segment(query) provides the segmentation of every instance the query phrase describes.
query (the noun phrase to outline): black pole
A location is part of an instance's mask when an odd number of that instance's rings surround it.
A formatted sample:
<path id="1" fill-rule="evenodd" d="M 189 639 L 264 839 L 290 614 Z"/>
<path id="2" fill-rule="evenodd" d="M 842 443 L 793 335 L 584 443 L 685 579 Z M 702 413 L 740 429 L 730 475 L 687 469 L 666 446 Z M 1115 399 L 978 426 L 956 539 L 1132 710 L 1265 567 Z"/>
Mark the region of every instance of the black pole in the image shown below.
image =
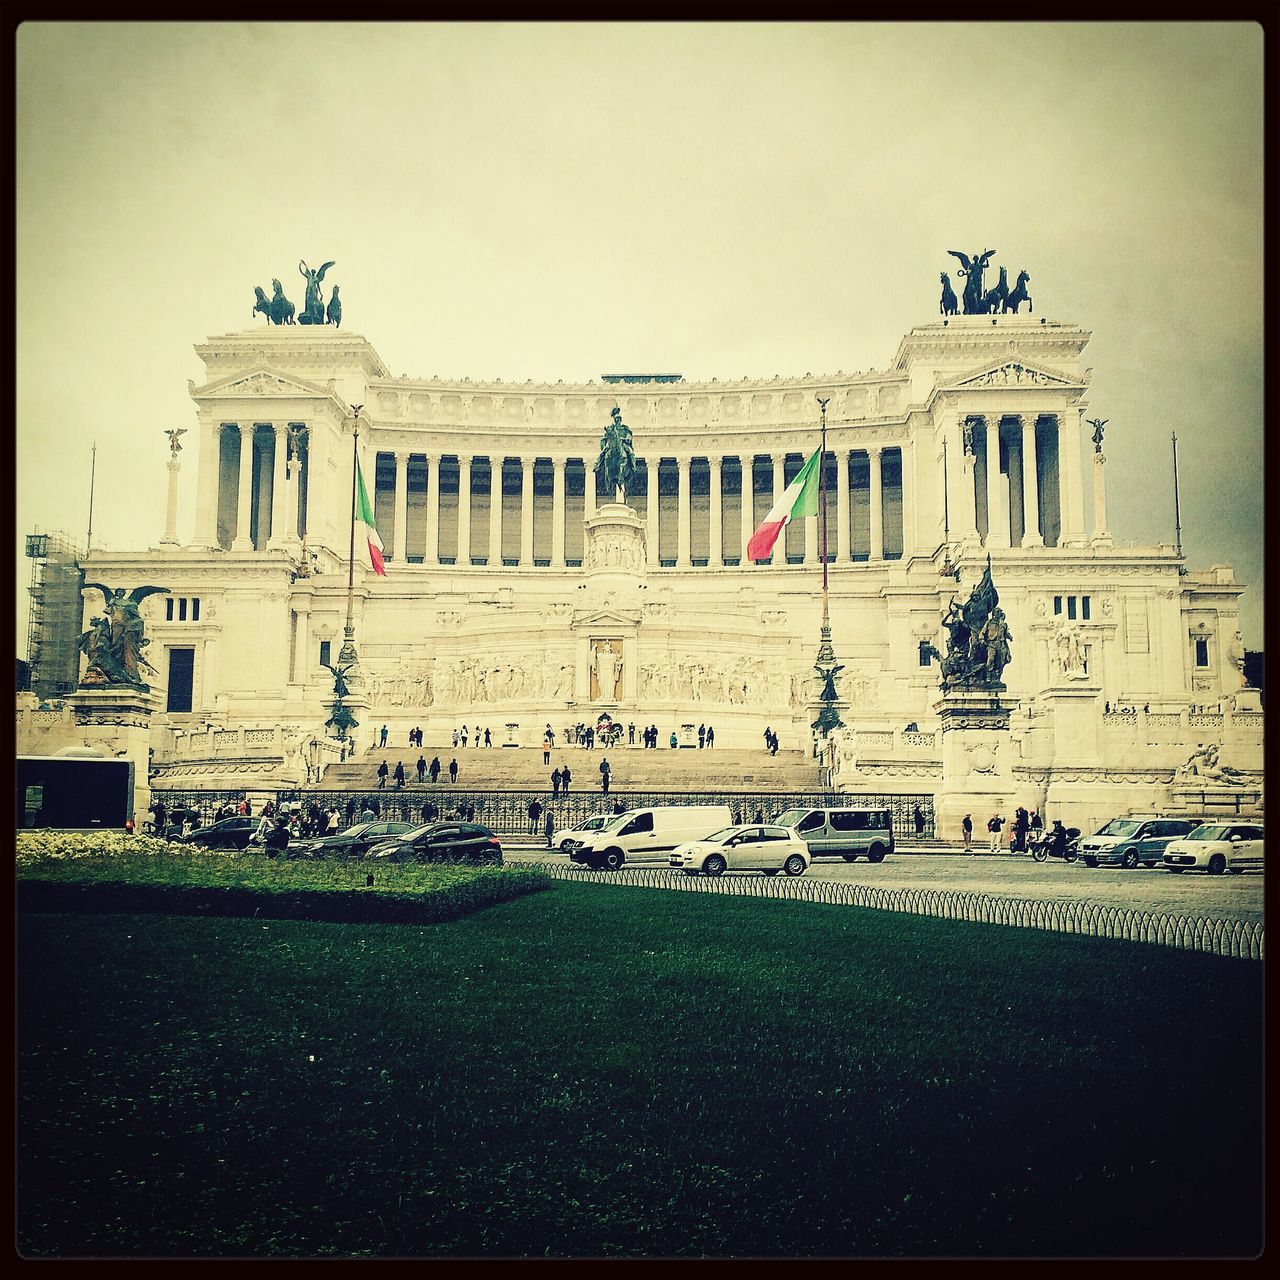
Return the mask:
<path id="1" fill-rule="evenodd" d="M 353 603 L 354 591 L 354 554 L 357 487 L 359 471 L 358 454 L 358 421 L 362 405 L 353 405 L 353 458 L 348 587 L 346 621 L 344 629 L 344 641 L 340 654 L 340 659 L 345 662 L 354 662 L 356 658 L 354 643 Z"/>
<path id="2" fill-rule="evenodd" d="M 949 543 L 949 489 L 947 440 L 945 436 L 943 440 L 944 500 L 944 572 L 949 572 L 950 568 Z"/>
<path id="3" fill-rule="evenodd" d="M 1174 488 L 1176 554 L 1180 560 L 1183 556 L 1180 515 L 1180 505 L 1176 433 L 1172 433 L 1173 468 Z"/>

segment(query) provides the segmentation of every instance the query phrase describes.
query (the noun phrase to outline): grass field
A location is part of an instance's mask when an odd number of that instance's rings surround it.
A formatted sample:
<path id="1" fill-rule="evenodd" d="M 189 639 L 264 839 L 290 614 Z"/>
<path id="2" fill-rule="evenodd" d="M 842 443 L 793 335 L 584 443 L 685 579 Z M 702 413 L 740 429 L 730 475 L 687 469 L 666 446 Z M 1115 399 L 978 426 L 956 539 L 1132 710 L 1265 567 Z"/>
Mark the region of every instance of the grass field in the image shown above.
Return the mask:
<path id="1" fill-rule="evenodd" d="M 563 884 L 451 923 L 425 927 L 118 915 L 19 916 L 18 1246 L 25 1255 L 971 1255 L 1254 1254 L 1261 1244 L 1261 965 L 1204 954 L 855 909 Z"/>

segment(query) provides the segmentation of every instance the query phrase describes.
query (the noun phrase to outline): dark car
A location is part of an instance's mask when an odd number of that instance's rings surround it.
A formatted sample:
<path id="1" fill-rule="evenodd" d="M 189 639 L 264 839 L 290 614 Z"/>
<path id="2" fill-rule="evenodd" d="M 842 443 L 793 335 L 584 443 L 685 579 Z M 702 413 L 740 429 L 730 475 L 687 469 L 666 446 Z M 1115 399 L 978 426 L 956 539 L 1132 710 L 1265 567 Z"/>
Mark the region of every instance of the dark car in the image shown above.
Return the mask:
<path id="1" fill-rule="evenodd" d="M 177 842 L 211 849 L 246 849 L 261 820 L 255 817 L 232 817 L 203 828 L 198 828 L 186 835 L 177 837 Z"/>
<path id="2" fill-rule="evenodd" d="M 415 828 L 397 839 L 385 842 L 370 849 L 369 858 L 403 862 L 443 862 L 476 865 L 503 865 L 501 842 L 492 831 L 479 824 L 454 821 L 442 821 Z"/>
<path id="3" fill-rule="evenodd" d="M 294 842 L 293 848 L 311 858 L 351 859 L 363 857 L 372 846 L 386 842 L 388 838 L 414 831 L 414 823 L 380 820 L 356 824 L 337 834 L 302 842 Z"/>

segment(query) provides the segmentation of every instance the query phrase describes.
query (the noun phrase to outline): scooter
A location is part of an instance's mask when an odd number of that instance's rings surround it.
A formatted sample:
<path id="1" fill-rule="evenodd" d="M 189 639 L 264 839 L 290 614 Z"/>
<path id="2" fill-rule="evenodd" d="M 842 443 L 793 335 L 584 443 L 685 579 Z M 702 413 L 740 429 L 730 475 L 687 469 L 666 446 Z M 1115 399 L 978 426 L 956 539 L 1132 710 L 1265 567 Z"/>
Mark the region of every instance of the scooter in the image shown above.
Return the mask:
<path id="1" fill-rule="evenodd" d="M 1066 828 L 1067 837 L 1061 855 L 1055 851 L 1055 840 L 1052 832 L 1047 829 L 1028 842 L 1028 850 L 1035 861 L 1039 863 L 1045 862 L 1049 856 L 1061 856 L 1065 862 L 1072 863 L 1079 858 L 1079 838 L 1082 832 L 1077 828 Z"/>

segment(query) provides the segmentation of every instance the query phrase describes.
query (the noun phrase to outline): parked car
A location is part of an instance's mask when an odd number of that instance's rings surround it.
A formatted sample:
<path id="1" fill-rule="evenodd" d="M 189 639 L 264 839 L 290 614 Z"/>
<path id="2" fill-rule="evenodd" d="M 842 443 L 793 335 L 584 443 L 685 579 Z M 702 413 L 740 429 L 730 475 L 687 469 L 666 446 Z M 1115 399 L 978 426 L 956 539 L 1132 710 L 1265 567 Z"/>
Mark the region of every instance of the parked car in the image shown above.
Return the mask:
<path id="1" fill-rule="evenodd" d="M 823 809 L 801 807 L 788 809 L 774 819 L 777 825 L 792 829 L 805 841 L 811 858 L 838 856 L 851 863 L 864 854 L 872 863 L 879 863 L 895 849 L 890 811 L 849 808 Z"/>
<path id="2" fill-rule="evenodd" d="M 1163 864 L 1166 870 L 1177 873 L 1193 869 L 1203 869 L 1209 874 L 1221 874 L 1226 871 L 1240 875 L 1246 870 L 1263 870 L 1263 826 L 1256 822 L 1209 822 L 1196 827 L 1183 838 L 1169 842 L 1163 852 Z"/>
<path id="3" fill-rule="evenodd" d="M 770 877 L 783 870 L 788 876 L 800 876 L 811 863 L 809 846 L 794 830 L 776 825 L 743 824 L 728 827 L 705 838 L 678 846 L 669 854 L 669 865 L 695 875 L 700 871 L 709 876 L 718 876 L 727 870 L 758 870 Z"/>
<path id="4" fill-rule="evenodd" d="M 1108 865 L 1132 869 L 1139 866 L 1154 867 L 1161 865 L 1165 848 L 1169 841 L 1189 833 L 1197 824 L 1191 819 L 1150 818 L 1134 817 L 1112 819 L 1093 835 L 1085 838 L 1080 845 L 1081 858 L 1087 868 Z"/>
<path id="5" fill-rule="evenodd" d="M 503 866 L 502 846 L 495 833 L 486 827 L 475 823 L 452 821 L 441 821 L 413 828 L 392 839 L 375 844 L 367 855 L 370 860 L 383 860 L 393 862 L 444 862 Z"/>
<path id="6" fill-rule="evenodd" d="M 390 837 L 407 833 L 415 829 L 414 824 L 408 822 L 380 820 L 356 824 L 336 834 L 308 840 L 293 842 L 292 848 L 308 857 L 315 858 L 349 859 L 362 857 L 375 845 L 383 843 Z"/>
<path id="7" fill-rule="evenodd" d="M 185 835 L 176 836 L 176 842 L 204 848 L 217 849 L 246 849 L 260 822 L 260 817 L 233 817 L 222 820 L 207 827 L 198 828 Z"/>
<path id="8" fill-rule="evenodd" d="M 585 834 L 599 831 L 604 825 L 618 815 L 612 813 L 589 816 L 573 826 L 554 832 L 552 838 L 552 847 L 567 853 L 570 844 L 583 838 Z"/>
<path id="9" fill-rule="evenodd" d="M 571 844 L 568 851 L 571 861 L 597 869 L 617 870 L 628 862 L 665 864 L 668 854 L 679 845 L 701 839 L 732 824 L 732 815 L 727 805 L 686 805 L 637 808 L 610 818 L 598 832 L 586 833 Z"/>

